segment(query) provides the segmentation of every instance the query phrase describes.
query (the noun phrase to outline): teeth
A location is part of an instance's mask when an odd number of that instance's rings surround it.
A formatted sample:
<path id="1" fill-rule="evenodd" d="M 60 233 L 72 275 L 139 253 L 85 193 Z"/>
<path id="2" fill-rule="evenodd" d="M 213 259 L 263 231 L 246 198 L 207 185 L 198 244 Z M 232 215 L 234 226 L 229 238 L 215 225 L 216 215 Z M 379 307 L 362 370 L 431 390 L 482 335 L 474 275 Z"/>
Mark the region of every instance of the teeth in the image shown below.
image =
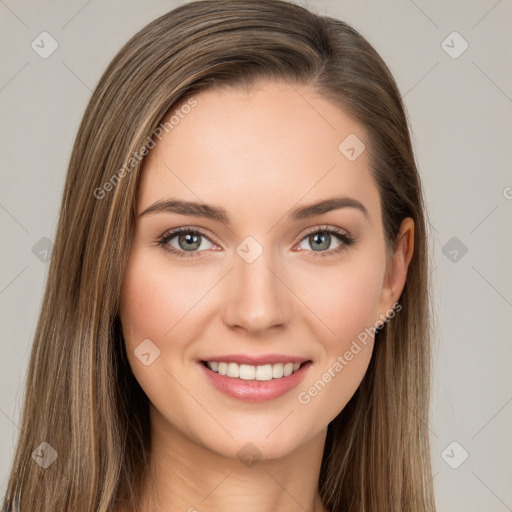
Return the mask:
<path id="1" fill-rule="evenodd" d="M 239 367 L 239 375 L 240 379 L 247 380 L 253 380 L 255 379 L 256 371 L 257 368 L 254 366 L 242 364 L 243 365 L 239 365 L 236 363 L 229 363 Z"/>
<path id="2" fill-rule="evenodd" d="M 239 378 L 243 380 L 253 380 L 264 381 L 286 377 L 297 371 L 300 367 L 300 363 L 281 363 L 256 366 L 231 362 L 212 362 L 208 361 L 207 365 L 209 369 L 222 375 L 234 378 Z"/>
<path id="3" fill-rule="evenodd" d="M 227 369 L 226 376 L 231 377 L 237 378 L 240 377 L 240 366 L 237 364 L 231 362 L 227 364 Z"/>
<path id="4" fill-rule="evenodd" d="M 279 378 L 283 377 L 284 374 L 283 369 L 283 365 L 281 364 L 276 364 L 272 365 L 272 377 L 275 378 Z"/>

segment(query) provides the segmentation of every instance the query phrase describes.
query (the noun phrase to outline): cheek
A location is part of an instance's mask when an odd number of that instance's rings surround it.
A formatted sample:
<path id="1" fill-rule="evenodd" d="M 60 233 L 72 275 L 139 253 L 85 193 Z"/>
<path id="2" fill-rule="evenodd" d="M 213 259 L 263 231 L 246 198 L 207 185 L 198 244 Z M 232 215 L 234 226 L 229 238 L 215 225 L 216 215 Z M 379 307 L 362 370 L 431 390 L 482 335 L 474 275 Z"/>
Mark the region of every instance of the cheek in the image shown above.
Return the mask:
<path id="1" fill-rule="evenodd" d="M 355 336 L 367 327 L 374 325 L 378 315 L 379 300 L 381 292 L 381 273 L 375 269 L 369 268 L 362 272 L 353 272 L 343 278 L 336 292 L 336 296 L 331 303 L 333 309 L 329 313 L 335 326 L 335 330 L 345 339 L 346 335 Z"/>
<path id="2" fill-rule="evenodd" d="M 326 283 L 322 286 L 309 287 L 308 303 L 312 304 L 316 317 L 321 319 L 324 326 L 319 327 L 318 320 L 312 322 L 310 329 L 316 331 L 316 336 L 322 344 L 324 355 L 315 368 L 307 382 L 299 389 L 298 401 L 305 406 L 305 410 L 316 415 L 326 424 L 334 418 L 344 408 L 359 386 L 367 370 L 373 348 L 375 323 L 379 318 L 379 305 L 384 267 L 384 262 L 375 257 L 363 258 L 359 252 L 357 261 L 351 259 L 338 267 L 323 270 L 316 283 Z"/>
<path id="3" fill-rule="evenodd" d="M 157 340 L 162 340 L 165 336 L 188 310 L 193 302 L 195 294 L 185 275 L 176 270 L 170 273 L 168 268 L 141 254 L 136 253 L 131 256 L 125 272 L 121 293 L 120 308 L 120 316 L 127 345 L 137 344 L 146 338 Z"/>
<path id="4" fill-rule="evenodd" d="M 128 361 L 134 376 L 153 404 L 160 410 L 166 410 L 165 400 L 174 382 L 167 371 L 174 373 L 171 362 L 179 368 L 186 354 L 187 336 L 179 334 L 186 322 L 181 322 L 194 305 L 199 300 L 201 291 L 191 286 L 190 275 L 178 268 L 170 269 L 169 265 L 152 256 L 140 248 L 131 254 L 125 272 L 121 292 L 119 311 Z M 153 361 L 147 366 L 139 357 L 149 351 Z M 140 345 L 146 339 L 152 340 L 150 344 Z"/>
<path id="5" fill-rule="evenodd" d="M 366 329 L 374 326 L 379 317 L 379 309 L 384 268 L 384 263 L 377 258 L 357 259 L 355 257 L 339 266 L 320 270 L 315 277 L 315 286 L 311 286 L 311 276 L 305 275 L 301 277 L 301 286 L 297 288 L 301 296 L 306 298 L 305 302 L 311 309 L 317 319 L 321 319 L 323 325 L 319 330 L 317 321 L 317 333 L 322 333 L 323 344 L 327 350 L 341 349 L 348 343 Z"/>
<path id="6" fill-rule="evenodd" d="M 180 321 L 194 303 L 195 293 L 186 276 L 175 269 L 170 275 L 169 267 L 164 268 L 160 263 L 146 256 L 142 251 L 131 254 L 125 273 L 122 286 L 119 311 L 128 359 L 135 376 L 146 392 L 150 393 L 152 386 L 157 384 L 157 369 L 163 369 L 165 355 L 174 354 L 173 359 L 182 358 L 183 348 L 180 343 L 181 336 L 176 336 Z M 144 366 L 136 355 L 138 346 L 148 338 L 160 351 L 159 357 L 149 366 Z M 172 335 L 173 343 L 168 342 Z M 166 378 L 163 373 L 160 378 Z"/>

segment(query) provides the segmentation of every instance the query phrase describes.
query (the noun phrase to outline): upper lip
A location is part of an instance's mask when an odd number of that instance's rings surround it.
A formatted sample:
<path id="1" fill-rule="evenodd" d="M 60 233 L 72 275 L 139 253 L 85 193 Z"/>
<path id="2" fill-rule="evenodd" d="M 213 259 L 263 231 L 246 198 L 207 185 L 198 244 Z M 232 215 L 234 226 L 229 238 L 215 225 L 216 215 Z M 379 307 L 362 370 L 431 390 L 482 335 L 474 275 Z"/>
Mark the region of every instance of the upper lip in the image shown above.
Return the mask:
<path id="1" fill-rule="evenodd" d="M 211 356 L 200 361 L 221 362 L 234 362 L 240 364 L 244 364 L 256 366 L 268 364 L 287 363 L 303 363 L 309 361 L 309 359 L 304 357 L 279 354 L 266 354 L 257 356 L 253 356 L 246 354 L 232 354 L 228 355 Z"/>

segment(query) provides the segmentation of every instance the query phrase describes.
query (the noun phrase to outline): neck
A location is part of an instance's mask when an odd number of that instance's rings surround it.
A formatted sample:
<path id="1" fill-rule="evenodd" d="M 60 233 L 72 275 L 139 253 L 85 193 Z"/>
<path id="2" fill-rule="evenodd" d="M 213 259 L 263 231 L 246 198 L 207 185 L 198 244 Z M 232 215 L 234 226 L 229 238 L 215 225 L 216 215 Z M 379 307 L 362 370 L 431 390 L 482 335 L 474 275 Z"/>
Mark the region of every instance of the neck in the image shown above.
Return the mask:
<path id="1" fill-rule="evenodd" d="M 224 456 L 209 449 L 198 441 L 192 440 L 170 424 L 154 407 L 150 405 L 151 415 L 151 451 L 149 477 L 143 488 L 140 512 L 162 512 L 172 510 L 188 512 L 240 512 L 290 512 L 300 510 L 307 512 L 325 512 L 318 490 L 318 481 L 326 433 L 326 429 L 290 453 L 278 459 L 265 459 L 246 461 Z"/>

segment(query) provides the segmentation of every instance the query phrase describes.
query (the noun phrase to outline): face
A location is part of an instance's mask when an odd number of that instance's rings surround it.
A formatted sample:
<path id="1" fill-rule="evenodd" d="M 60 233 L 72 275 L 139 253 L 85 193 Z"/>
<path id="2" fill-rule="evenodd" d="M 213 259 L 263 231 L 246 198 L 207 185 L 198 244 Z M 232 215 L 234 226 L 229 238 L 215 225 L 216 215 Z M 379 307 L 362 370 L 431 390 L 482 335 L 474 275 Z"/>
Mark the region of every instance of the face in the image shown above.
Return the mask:
<path id="1" fill-rule="evenodd" d="M 360 154 L 357 140 L 366 141 L 365 129 L 308 86 L 292 88 L 285 83 L 264 83 L 244 93 L 230 89 L 204 91 L 195 96 L 196 106 L 184 109 L 145 158 L 137 194 L 137 222 L 121 291 L 120 314 L 128 357 L 133 373 L 150 400 L 152 418 L 204 448 L 232 458 L 249 441 L 267 458 L 285 456 L 325 430 L 329 422 L 342 410 L 357 389 L 367 369 L 374 342 L 372 329 L 390 312 L 403 287 L 404 274 L 399 269 L 386 275 L 386 255 L 379 193 L 371 176 L 366 150 Z M 351 144 L 339 145 L 350 135 Z M 208 368 L 203 361 L 217 363 Z"/>

